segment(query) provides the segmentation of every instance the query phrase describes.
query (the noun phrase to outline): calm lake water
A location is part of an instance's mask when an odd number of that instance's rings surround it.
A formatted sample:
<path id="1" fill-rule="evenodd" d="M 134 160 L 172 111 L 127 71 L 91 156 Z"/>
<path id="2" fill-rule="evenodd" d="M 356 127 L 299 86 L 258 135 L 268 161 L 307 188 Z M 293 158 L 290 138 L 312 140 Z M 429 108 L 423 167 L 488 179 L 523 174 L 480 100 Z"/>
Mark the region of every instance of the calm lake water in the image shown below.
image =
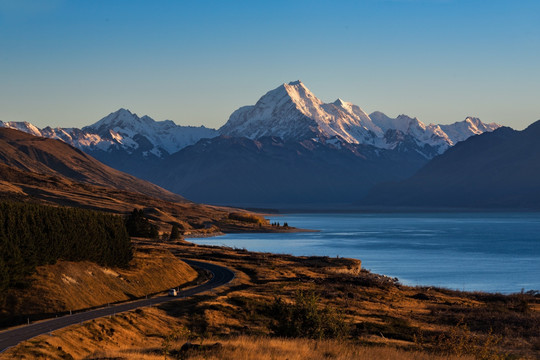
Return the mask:
<path id="1" fill-rule="evenodd" d="M 269 217 L 270 221 L 286 222 L 295 227 L 320 230 L 320 232 L 276 234 L 230 234 L 214 238 L 190 239 L 195 243 L 245 248 L 249 250 L 297 255 L 317 255 L 350 257 L 362 260 L 362 267 L 373 272 L 399 278 L 402 283 L 409 285 L 431 285 L 463 290 L 471 290 L 507 293 L 518 292 L 522 290 L 540 290 L 540 213 L 433 213 L 427 214 L 293 214 L 277 217 Z"/>

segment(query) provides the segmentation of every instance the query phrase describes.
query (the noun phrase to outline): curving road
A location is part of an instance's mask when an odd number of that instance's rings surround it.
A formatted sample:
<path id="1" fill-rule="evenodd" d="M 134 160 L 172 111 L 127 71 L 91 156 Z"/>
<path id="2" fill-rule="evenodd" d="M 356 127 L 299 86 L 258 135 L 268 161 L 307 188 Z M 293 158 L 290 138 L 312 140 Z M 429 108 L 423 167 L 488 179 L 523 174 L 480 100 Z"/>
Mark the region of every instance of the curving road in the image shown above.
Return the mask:
<path id="1" fill-rule="evenodd" d="M 192 260 L 182 259 L 189 265 L 207 270 L 212 273 L 212 278 L 207 282 L 201 285 L 185 290 L 179 292 L 177 297 L 162 296 L 125 303 L 89 311 L 43 321 L 36 323 L 19 327 L 11 330 L 7 330 L 0 332 L 0 353 L 4 351 L 8 348 L 14 346 L 23 341 L 72 325 L 81 323 L 90 320 L 111 315 L 143 307 L 151 306 L 187 297 L 219 287 L 228 283 L 234 279 L 234 273 L 230 270 L 224 267 L 209 263 Z"/>

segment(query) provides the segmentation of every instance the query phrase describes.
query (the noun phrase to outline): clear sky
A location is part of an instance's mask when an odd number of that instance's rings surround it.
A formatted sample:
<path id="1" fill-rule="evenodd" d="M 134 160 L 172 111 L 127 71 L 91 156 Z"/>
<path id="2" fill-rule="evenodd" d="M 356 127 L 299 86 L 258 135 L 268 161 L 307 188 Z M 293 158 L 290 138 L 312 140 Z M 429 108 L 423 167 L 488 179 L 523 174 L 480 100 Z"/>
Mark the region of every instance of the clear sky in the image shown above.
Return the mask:
<path id="1" fill-rule="evenodd" d="M 391 117 L 403 113 L 427 123 L 451 123 L 471 116 L 521 129 L 540 118 L 540 1 L 514 0 L 379 0 L 335 1 L 299 0 L 246 1 L 28 0 L 0 0 L 0 121 L 29 121 L 38 126 L 85 126 L 122 107 L 158 120 L 170 119 L 181 125 L 222 126 L 237 107 L 255 103 L 260 96 L 283 83 L 299 79 L 326 103 L 341 98 L 359 105 L 368 113 L 379 109 Z"/>

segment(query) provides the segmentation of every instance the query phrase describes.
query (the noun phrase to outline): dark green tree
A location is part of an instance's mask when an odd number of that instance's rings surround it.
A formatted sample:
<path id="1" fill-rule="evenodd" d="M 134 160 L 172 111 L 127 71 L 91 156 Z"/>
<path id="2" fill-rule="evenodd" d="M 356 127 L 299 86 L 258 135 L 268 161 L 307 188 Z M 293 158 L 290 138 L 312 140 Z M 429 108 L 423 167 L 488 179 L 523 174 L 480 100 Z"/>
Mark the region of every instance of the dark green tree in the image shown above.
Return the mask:
<path id="1" fill-rule="evenodd" d="M 131 241 L 125 228 L 124 221 L 121 217 L 83 209 L 55 207 L 31 204 L 6 202 L 0 204 L 0 298 L 4 289 L 8 287 L 26 287 L 29 276 L 34 272 L 36 266 L 55 263 L 59 259 L 74 261 L 89 260 L 101 265 L 127 267 L 133 255 Z"/>
<path id="2" fill-rule="evenodd" d="M 170 238 L 171 242 L 172 240 L 176 240 L 180 239 L 180 233 L 179 228 L 177 224 L 173 224 L 172 227 L 169 240 Z"/>
<path id="3" fill-rule="evenodd" d="M 129 236 L 135 237 L 139 237 L 156 239 L 158 236 L 158 227 L 150 222 L 144 214 L 143 209 L 134 209 L 132 213 L 126 218 L 125 225 L 128 232 Z"/>

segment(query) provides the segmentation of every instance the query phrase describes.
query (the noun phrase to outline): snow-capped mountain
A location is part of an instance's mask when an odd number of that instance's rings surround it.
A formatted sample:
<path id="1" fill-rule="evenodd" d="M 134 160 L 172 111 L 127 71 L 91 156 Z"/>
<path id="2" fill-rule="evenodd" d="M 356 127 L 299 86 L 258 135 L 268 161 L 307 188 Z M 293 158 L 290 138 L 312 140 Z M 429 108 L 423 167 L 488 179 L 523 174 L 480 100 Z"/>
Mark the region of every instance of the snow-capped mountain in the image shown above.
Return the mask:
<path id="1" fill-rule="evenodd" d="M 484 124 L 480 119 L 473 117 L 467 117 L 464 121 L 455 123 L 451 125 L 439 125 L 440 129 L 445 133 L 451 142 L 451 145 L 454 145 L 458 142 L 464 141 L 468 138 L 473 135 L 479 135 L 485 132 L 491 132 L 502 126 L 494 123 Z"/>
<path id="2" fill-rule="evenodd" d="M 356 105 L 339 99 L 332 103 L 324 103 L 319 99 L 299 80 L 278 87 L 262 96 L 255 105 L 241 107 L 232 114 L 226 124 L 219 129 L 221 134 L 231 136 L 242 136 L 255 139 L 265 136 L 274 136 L 289 140 L 302 140 L 311 138 L 326 139 L 336 138 L 337 140 L 352 144 L 364 144 L 386 149 L 414 148 L 428 158 L 442 153 L 457 142 L 462 141 L 471 136 L 494 130 L 501 126 L 497 124 L 485 124 L 476 118 L 469 118 L 451 125 L 426 125 L 417 119 L 402 115 L 392 119 L 379 111 L 369 115 Z"/>
<path id="3" fill-rule="evenodd" d="M 381 130 L 374 125 L 368 115 L 356 105 L 344 102 L 340 99 L 330 104 L 325 104 L 319 99 L 300 81 L 288 83 L 266 93 L 254 106 L 246 106 L 234 111 L 226 124 L 219 129 L 220 133 L 229 136 L 242 136 L 255 139 L 265 136 L 275 136 L 287 140 L 298 140 L 322 136 L 327 139 L 336 135 L 350 143 L 359 143 L 375 137 L 369 132 L 379 132 L 378 136 L 382 136 Z"/>
<path id="4" fill-rule="evenodd" d="M 374 205 L 388 207 L 425 208 L 456 208 L 485 209 L 492 208 L 505 209 L 540 210 L 540 141 L 540 120 L 532 124 L 524 130 L 518 131 L 503 127 L 492 132 L 473 137 L 458 143 L 443 154 L 430 161 L 411 177 L 398 182 L 377 185 L 358 203 L 364 206 Z M 468 126 L 476 126 L 473 118 Z"/>
<path id="5" fill-rule="evenodd" d="M 140 117 L 126 109 L 120 109 L 103 118 L 94 124 L 81 129 L 75 128 L 55 128 L 47 127 L 42 130 L 27 122 L 0 122 L 0 126 L 20 130 L 36 136 L 59 139 L 86 152 L 92 153 L 96 151 L 110 152 L 117 151 L 124 151 L 129 154 L 138 153 L 145 157 L 152 156 L 160 158 L 165 155 L 173 153 L 187 146 L 195 143 L 202 138 L 210 138 L 218 135 L 216 130 L 204 127 L 180 126 L 170 120 L 156 121 L 148 116 Z"/>
<path id="6" fill-rule="evenodd" d="M 148 116 L 139 117 L 135 114 L 125 109 L 121 109 L 103 118 L 94 124 L 83 128 L 82 131 L 88 134 L 96 134 L 106 141 L 114 142 L 120 145 L 126 149 L 142 149 L 158 157 L 162 157 L 164 153 L 171 154 L 187 146 L 195 143 L 202 138 L 211 138 L 218 135 L 216 130 L 204 127 L 182 126 L 176 125 L 172 120 L 156 121 Z"/>
<path id="7" fill-rule="evenodd" d="M 404 115 L 392 119 L 381 112 L 368 114 L 358 106 L 340 99 L 327 104 L 316 97 L 301 81 L 281 85 L 262 96 L 256 104 L 237 109 L 219 130 L 197 127 L 178 126 L 170 120 L 156 121 L 146 115 L 141 117 L 125 109 L 121 109 L 84 128 L 38 128 L 29 123 L 0 122 L 0 126 L 14 128 L 39 136 L 59 139 L 85 152 L 111 167 L 152 182 L 195 201 L 224 205 L 236 205 L 253 207 L 310 206 L 345 204 L 361 200 L 373 186 L 382 183 L 401 181 L 415 173 L 433 158 L 467 138 L 497 129 L 498 124 L 485 124 L 476 118 L 467 118 L 463 121 L 448 125 L 423 124 L 420 120 Z"/>
<path id="8" fill-rule="evenodd" d="M 6 122 L 0 121 L 0 127 L 9 128 L 25 132 L 35 136 L 42 136 L 41 130 L 32 124 L 27 122 Z"/>
<path id="9" fill-rule="evenodd" d="M 80 129 L 74 128 L 48 128 L 40 129 L 27 122 L 0 122 L 0 126 L 21 130 L 37 136 L 60 139 L 96 157 L 112 166 L 117 163 L 107 161 L 107 152 L 125 155 L 137 155 L 144 158 L 163 158 L 199 141 L 203 138 L 213 138 L 220 134 L 233 137 L 246 137 L 253 140 L 266 136 L 279 137 L 286 141 L 300 141 L 308 139 L 315 139 L 337 147 L 347 144 L 358 144 L 371 145 L 377 148 L 402 151 L 416 151 L 428 159 L 442 153 L 455 144 L 472 136 L 492 131 L 500 127 L 497 123 L 485 124 L 477 118 L 468 117 L 463 121 L 448 125 L 426 125 L 417 119 L 402 115 L 392 119 L 381 112 L 375 112 L 369 115 L 358 106 L 340 99 L 330 103 L 325 103 L 318 98 L 300 81 L 295 81 L 280 86 L 262 96 L 255 105 L 242 107 L 234 112 L 226 123 L 217 131 L 206 127 L 178 126 L 172 120 L 156 121 L 146 115 L 140 117 L 126 109 L 121 109 L 108 115 L 92 125 Z"/>

